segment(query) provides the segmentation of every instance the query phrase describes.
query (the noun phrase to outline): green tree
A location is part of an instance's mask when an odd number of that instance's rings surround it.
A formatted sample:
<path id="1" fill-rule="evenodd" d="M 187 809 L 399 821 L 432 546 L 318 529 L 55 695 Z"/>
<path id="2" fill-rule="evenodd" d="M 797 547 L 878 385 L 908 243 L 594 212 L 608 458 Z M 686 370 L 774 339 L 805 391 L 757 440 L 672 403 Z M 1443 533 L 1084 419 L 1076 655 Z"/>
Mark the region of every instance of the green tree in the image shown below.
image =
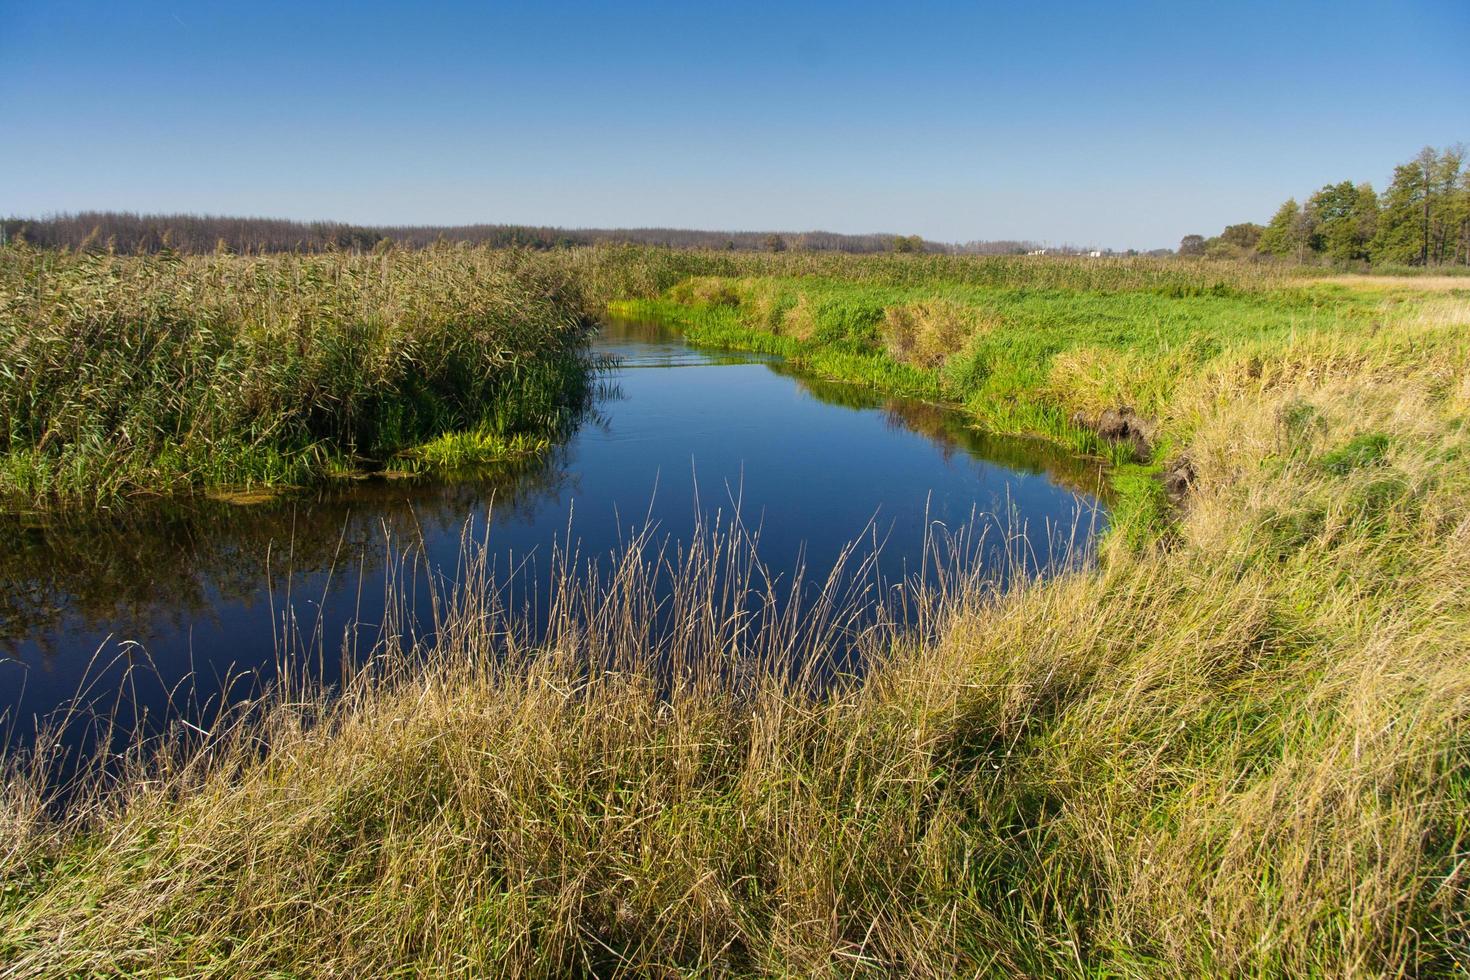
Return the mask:
<path id="1" fill-rule="evenodd" d="M 1304 260 L 1310 251 L 1314 227 L 1311 215 L 1292 198 L 1281 205 L 1261 234 L 1257 248 L 1262 253 Z"/>
<path id="2" fill-rule="evenodd" d="M 1464 197 L 1464 147 L 1456 146 L 1437 152 L 1431 147 L 1424 147 L 1413 160 L 1395 167 L 1393 181 L 1382 196 L 1377 232 L 1373 241 L 1372 252 L 1375 262 L 1430 264 L 1456 261 L 1461 251 L 1460 242 L 1465 236 Z"/>
<path id="3" fill-rule="evenodd" d="M 1244 251 L 1254 250 L 1265 230 L 1263 226 L 1252 222 L 1247 222 L 1227 226 L 1219 237 L 1222 242 L 1234 248 Z"/>
<path id="4" fill-rule="evenodd" d="M 1396 166 L 1390 183 L 1381 196 L 1378 227 L 1371 246 L 1372 257 L 1376 263 L 1407 264 L 1420 259 L 1424 241 L 1421 231 L 1421 217 L 1428 192 L 1423 170 L 1416 161 Z"/>
<path id="5" fill-rule="evenodd" d="M 1264 228 L 1258 224 L 1247 222 L 1227 226 L 1219 236 L 1213 237 L 1204 243 L 1206 257 L 1227 259 L 1247 257 L 1254 253 Z"/>
<path id="6" fill-rule="evenodd" d="M 1470 266 L 1470 168 L 1466 168 L 1460 175 L 1459 185 L 1453 193 L 1452 214 L 1457 221 L 1458 231 L 1452 261 Z"/>
<path id="7" fill-rule="evenodd" d="M 783 252 L 787 249 L 787 244 L 783 237 L 774 233 L 769 233 L 763 240 L 763 245 L 766 250 L 772 252 Z"/>
<path id="8" fill-rule="evenodd" d="M 1456 261 L 1464 221 L 1463 198 L 1466 150 L 1463 146 L 1458 145 L 1441 150 L 1432 172 L 1430 187 L 1430 207 L 1428 261 L 1434 264 L 1444 264 Z"/>
<path id="9" fill-rule="evenodd" d="M 1377 230 L 1379 218 L 1379 197 L 1370 184 L 1365 182 L 1356 186 L 1358 200 L 1355 210 L 1357 225 L 1356 235 L 1361 244 L 1361 257 L 1366 259 L 1371 258 L 1371 246 Z"/>
<path id="10" fill-rule="evenodd" d="M 1338 261 L 1354 261 L 1368 258 L 1377 212 L 1377 198 L 1369 185 L 1355 186 L 1350 180 L 1325 186 L 1309 199 L 1307 209 L 1313 230 L 1310 248 Z"/>
<path id="11" fill-rule="evenodd" d="M 898 236 L 894 239 L 893 248 L 895 252 L 902 253 L 917 253 L 923 251 L 923 238 L 918 235 L 913 235 L 909 236 Z"/>
<path id="12" fill-rule="evenodd" d="M 1182 237 L 1178 250 L 1178 255 L 1186 257 L 1196 257 L 1204 255 L 1206 243 L 1202 235 L 1192 234 Z"/>

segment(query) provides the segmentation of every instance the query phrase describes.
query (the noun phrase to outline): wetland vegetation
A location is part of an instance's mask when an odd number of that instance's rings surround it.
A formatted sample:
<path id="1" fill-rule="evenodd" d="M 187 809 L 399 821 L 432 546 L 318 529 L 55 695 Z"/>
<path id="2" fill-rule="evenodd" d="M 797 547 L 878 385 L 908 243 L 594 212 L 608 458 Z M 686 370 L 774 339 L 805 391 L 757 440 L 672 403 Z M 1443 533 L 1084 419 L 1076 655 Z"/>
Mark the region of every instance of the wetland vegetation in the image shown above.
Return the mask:
<path id="1" fill-rule="evenodd" d="M 567 272 L 519 253 L 449 248 L 378 256 L 119 256 L 102 252 L 66 253 L 10 246 L 0 263 L 0 497 L 35 508 L 69 502 L 89 507 L 136 495 L 297 485 L 383 466 L 455 466 L 537 451 L 564 426 L 586 390 L 588 314 Z"/>
<path id="2" fill-rule="evenodd" d="M 1430 975 L 1470 963 L 1470 744 L 1470 288 L 1221 262 L 752 254 L 605 247 L 532 256 L 452 249 L 369 257 L 136 259 L 4 250 L 6 345 L 29 354 L 4 380 L 8 493 L 26 501 L 317 477 L 340 456 L 389 456 L 452 431 L 543 434 L 565 401 L 587 311 L 605 307 L 678 326 L 692 342 L 778 353 L 803 372 L 957 406 L 979 429 L 1044 438 L 1109 462 L 1116 510 L 1098 559 L 1053 576 L 993 579 L 961 566 L 908 596 L 916 616 L 859 620 L 841 589 L 783 604 L 739 528 L 703 529 L 674 554 L 635 545 L 602 577 L 565 572 L 551 591 L 550 629 L 531 643 L 473 563 L 435 605 L 439 639 L 430 649 L 389 628 L 365 664 L 333 691 L 290 680 L 202 731 L 178 728 L 69 787 L 70 807 L 58 809 L 44 748 L 9 754 L 0 835 L 0 969 L 18 975 L 569 975 Z M 857 635 L 864 671 L 818 684 L 790 665 Z M 507 378 L 533 378 L 528 411 Z"/>

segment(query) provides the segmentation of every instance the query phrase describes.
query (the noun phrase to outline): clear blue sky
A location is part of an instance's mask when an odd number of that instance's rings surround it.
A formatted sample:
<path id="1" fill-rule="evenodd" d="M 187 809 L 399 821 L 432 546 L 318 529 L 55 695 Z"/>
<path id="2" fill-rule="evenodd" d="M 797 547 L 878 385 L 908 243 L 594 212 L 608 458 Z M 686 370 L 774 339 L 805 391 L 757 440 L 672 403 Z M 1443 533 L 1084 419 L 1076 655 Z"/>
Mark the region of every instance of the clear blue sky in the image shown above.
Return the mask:
<path id="1" fill-rule="evenodd" d="M 1265 219 L 1281 199 L 1342 178 L 1382 183 L 1422 145 L 1470 141 L 1470 0 L 1262 2 L 748 3 L 325 3 L 0 0 L 0 214 L 33 215 L 64 210 L 192 211 L 375 223 L 516 222 L 563 225 L 916 232 L 934 239 L 1019 238 L 1125 247 L 1173 246 L 1185 232 L 1213 233 L 1228 221 Z"/>

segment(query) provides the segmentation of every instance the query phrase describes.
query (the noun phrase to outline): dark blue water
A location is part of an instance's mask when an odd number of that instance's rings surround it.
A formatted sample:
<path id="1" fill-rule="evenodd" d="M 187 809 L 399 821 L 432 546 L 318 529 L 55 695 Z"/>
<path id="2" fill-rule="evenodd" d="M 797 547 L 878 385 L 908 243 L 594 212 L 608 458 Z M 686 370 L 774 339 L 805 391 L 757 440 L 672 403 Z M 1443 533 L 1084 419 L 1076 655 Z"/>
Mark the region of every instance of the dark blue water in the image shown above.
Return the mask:
<path id="1" fill-rule="evenodd" d="M 1095 498 L 1099 469 L 1033 442 L 987 438 L 944 409 L 798 376 L 777 361 L 692 350 L 671 333 L 640 324 L 610 324 L 597 339 L 598 351 L 620 359 L 581 426 L 547 458 L 450 482 L 374 478 L 251 505 L 217 501 L 158 507 L 100 524 L 11 526 L 0 572 L 0 706 L 18 738 L 85 686 L 92 700 L 160 717 L 226 688 L 224 677 L 271 669 L 287 628 L 319 639 L 331 664 L 357 621 L 374 628 L 382 619 L 385 576 L 402 573 L 394 550 L 411 549 L 425 566 L 453 575 L 466 533 L 489 544 L 497 569 L 508 577 L 521 568 L 523 595 L 544 586 L 553 547 L 575 545 L 584 557 L 609 556 L 649 522 L 675 541 L 692 533 L 698 515 L 732 517 L 759 533 L 761 559 L 769 568 L 790 574 L 802 563 L 819 579 L 853 539 L 881 543 L 875 566 L 895 582 L 917 569 L 926 531 L 999 518 L 1011 528 L 1025 527 L 1038 567 L 1047 564 L 1056 535 L 1079 547 L 1102 525 Z M 1000 561 L 1001 537 L 994 535 L 977 560 Z M 427 588 L 414 609 L 427 618 Z"/>

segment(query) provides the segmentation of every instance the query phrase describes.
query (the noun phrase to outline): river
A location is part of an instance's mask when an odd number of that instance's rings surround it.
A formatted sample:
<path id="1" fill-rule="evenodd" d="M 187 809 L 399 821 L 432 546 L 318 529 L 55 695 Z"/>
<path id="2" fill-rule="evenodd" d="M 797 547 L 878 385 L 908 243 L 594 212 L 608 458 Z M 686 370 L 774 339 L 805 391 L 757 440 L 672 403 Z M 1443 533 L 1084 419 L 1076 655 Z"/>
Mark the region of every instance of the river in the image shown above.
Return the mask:
<path id="1" fill-rule="evenodd" d="M 612 322 L 596 336 L 595 351 L 617 362 L 603 377 L 589 413 L 567 440 L 544 457 L 455 480 L 373 478 L 249 502 L 207 499 L 154 505 L 105 520 L 26 522 L 5 529 L 12 542 L 0 558 L 0 702 L 13 744 L 78 696 L 130 719 L 198 711 L 270 677 L 288 631 L 319 651 L 318 669 L 330 675 L 344 645 L 369 646 L 383 617 L 386 580 L 395 576 L 415 616 L 431 618 L 423 575 L 452 576 L 467 540 L 484 542 L 504 578 L 521 577 L 523 597 L 546 587 L 553 549 L 572 547 L 594 562 L 614 553 L 644 527 L 676 546 L 697 523 L 738 520 L 759 537 L 760 560 L 778 573 L 822 578 L 854 539 L 882 577 L 897 584 L 920 568 L 924 541 L 966 525 L 990 527 L 971 560 L 1000 564 L 1024 541 L 1032 573 L 1044 573 L 1061 548 L 1075 555 L 1105 526 L 1100 467 L 1034 441 L 986 437 L 951 410 L 802 376 L 774 358 L 691 349 L 674 333 L 649 324 Z"/>

